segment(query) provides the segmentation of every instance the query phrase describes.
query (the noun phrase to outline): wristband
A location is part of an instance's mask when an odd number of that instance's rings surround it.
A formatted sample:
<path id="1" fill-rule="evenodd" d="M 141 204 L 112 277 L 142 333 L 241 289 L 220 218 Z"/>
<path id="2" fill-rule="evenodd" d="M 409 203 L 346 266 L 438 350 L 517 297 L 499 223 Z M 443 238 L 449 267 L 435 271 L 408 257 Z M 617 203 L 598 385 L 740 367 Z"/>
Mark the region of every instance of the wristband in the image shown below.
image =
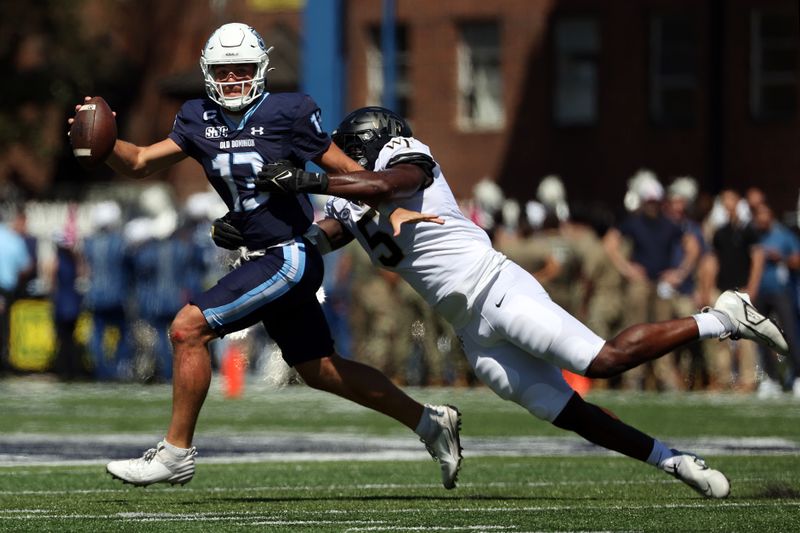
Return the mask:
<path id="1" fill-rule="evenodd" d="M 304 237 L 312 243 L 318 250 L 320 254 L 324 255 L 332 251 L 332 247 L 329 239 L 325 233 L 318 224 L 313 223 L 305 233 Z"/>

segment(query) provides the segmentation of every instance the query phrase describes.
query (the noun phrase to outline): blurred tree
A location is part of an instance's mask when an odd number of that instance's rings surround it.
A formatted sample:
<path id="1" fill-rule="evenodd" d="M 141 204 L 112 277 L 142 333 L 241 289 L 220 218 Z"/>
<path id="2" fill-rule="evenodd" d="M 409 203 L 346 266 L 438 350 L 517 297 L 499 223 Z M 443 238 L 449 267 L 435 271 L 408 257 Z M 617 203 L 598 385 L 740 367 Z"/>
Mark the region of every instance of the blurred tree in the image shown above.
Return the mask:
<path id="1" fill-rule="evenodd" d="M 91 189 L 85 183 L 112 180 L 113 172 L 104 166 L 88 173 L 75 162 L 66 135 L 66 120 L 74 114 L 74 107 L 85 96 L 102 95 L 116 112 L 120 137 L 142 144 L 165 138 L 182 100 L 203 95 L 203 82 L 198 65 L 199 54 L 211 28 L 232 20 L 245 20 L 263 29 L 276 27 L 274 42 L 278 47 L 274 62 L 280 69 L 271 76 L 272 89 L 287 90 L 296 89 L 297 37 L 298 14 L 284 9 L 268 10 L 261 4 L 254 6 L 247 0 L 187 2 L 180 0 L 27 0 L 22 7 L 19 2 L 0 1 L 0 65 L 9 80 L 0 89 L 0 201 L 54 197 L 78 200 Z M 189 160 L 155 177 L 192 191 L 206 188 L 206 182 L 197 164 Z"/>
<path id="2" fill-rule="evenodd" d="M 106 27 L 105 31 L 87 30 L 85 12 L 86 0 L 32 0 L 27 2 L 24 9 L 14 2 L 0 2 L 0 70 L 10 74 L 8 83 L 3 84 L 0 100 L 0 186 L 5 185 L 6 196 L 40 196 L 48 190 L 61 157 L 69 156 L 68 144 L 65 140 L 66 118 L 72 115 L 74 106 L 84 95 L 103 94 L 109 96 L 130 94 L 136 90 L 125 83 L 138 73 Z M 72 174 L 78 168 L 72 160 Z"/>

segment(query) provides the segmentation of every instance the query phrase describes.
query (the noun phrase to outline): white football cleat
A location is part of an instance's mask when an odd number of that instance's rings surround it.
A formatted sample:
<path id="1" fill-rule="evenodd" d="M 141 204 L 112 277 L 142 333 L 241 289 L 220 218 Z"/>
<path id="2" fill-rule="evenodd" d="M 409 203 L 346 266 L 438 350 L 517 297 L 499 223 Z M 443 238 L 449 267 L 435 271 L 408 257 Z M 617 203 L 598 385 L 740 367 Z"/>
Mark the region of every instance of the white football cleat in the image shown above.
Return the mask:
<path id="1" fill-rule="evenodd" d="M 141 458 L 108 462 L 106 469 L 111 476 L 122 481 L 137 486 L 144 486 L 161 482 L 184 485 L 192 479 L 194 473 L 195 457 L 197 453 L 195 447 L 190 448 L 186 456 L 182 458 L 177 458 L 165 448 L 165 441 L 160 441 L 157 446 L 146 451 Z"/>
<path id="2" fill-rule="evenodd" d="M 452 489 L 456 487 L 457 476 L 462 462 L 462 449 L 460 443 L 461 415 L 457 408 L 450 405 L 439 406 L 427 405 L 434 414 L 436 423 L 440 430 L 434 439 L 430 442 L 421 439 L 431 456 L 440 464 L 442 481 L 445 489 Z"/>
<path id="3" fill-rule="evenodd" d="M 679 455 L 673 459 L 670 465 L 664 468 L 666 472 L 687 484 L 695 491 L 708 498 L 726 498 L 730 493 L 730 482 L 724 474 L 707 466 L 704 460 L 691 453 L 674 450 Z"/>
<path id="4" fill-rule="evenodd" d="M 779 398 L 783 396 L 783 389 L 778 382 L 768 378 L 764 378 L 759 384 L 756 390 L 756 394 L 759 399 Z"/>
<path id="5" fill-rule="evenodd" d="M 732 322 L 734 331 L 730 333 L 730 338 L 735 340 L 740 338 L 752 340 L 774 350 L 783 355 L 788 355 L 788 344 L 781 329 L 770 319 L 758 312 L 751 302 L 748 294 L 732 290 L 727 290 L 721 294 L 715 303 L 713 309 L 721 312 L 728 316 Z"/>

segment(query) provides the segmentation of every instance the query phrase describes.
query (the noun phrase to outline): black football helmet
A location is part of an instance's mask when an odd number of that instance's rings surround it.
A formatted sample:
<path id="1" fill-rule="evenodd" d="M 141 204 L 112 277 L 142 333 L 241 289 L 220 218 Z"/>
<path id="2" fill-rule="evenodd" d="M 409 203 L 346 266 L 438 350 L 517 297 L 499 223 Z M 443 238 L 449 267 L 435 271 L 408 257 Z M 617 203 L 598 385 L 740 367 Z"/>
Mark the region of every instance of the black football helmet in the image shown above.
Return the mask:
<path id="1" fill-rule="evenodd" d="M 399 115 L 388 109 L 376 106 L 371 106 L 358 109 L 346 116 L 332 133 L 332 141 L 350 157 L 368 170 L 373 170 L 375 163 L 382 148 L 391 139 L 395 137 L 411 137 L 413 133 L 406 121 Z"/>

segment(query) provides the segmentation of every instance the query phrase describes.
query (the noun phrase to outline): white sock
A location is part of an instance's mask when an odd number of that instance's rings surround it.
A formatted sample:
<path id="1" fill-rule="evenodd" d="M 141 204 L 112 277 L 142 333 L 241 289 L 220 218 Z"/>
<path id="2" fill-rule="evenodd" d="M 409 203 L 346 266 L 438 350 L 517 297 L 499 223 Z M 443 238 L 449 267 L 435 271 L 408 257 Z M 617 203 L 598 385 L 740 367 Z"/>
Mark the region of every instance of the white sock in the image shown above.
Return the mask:
<path id="1" fill-rule="evenodd" d="M 675 451 L 669 448 L 657 439 L 654 439 L 653 449 L 646 461 L 647 463 L 660 468 L 664 468 L 664 463 L 677 454 Z"/>
<path id="2" fill-rule="evenodd" d="M 163 441 L 164 447 L 167 451 L 177 458 L 181 458 L 186 456 L 189 452 L 191 448 L 180 448 L 173 445 L 168 442 L 164 439 Z"/>
<path id="3" fill-rule="evenodd" d="M 423 441 L 428 442 L 432 441 L 437 435 L 440 427 L 434 422 L 433 417 L 436 416 L 436 412 L 430 407 L 432 406 L 426 404 L 420 420 L 415 430 L 415 432 Z"/>
<path id="4" fill-rule="evenodd" d="M 720 337 L 720 335 L 730 331 L 731 326 L 729 318 L 726 325 L 722 319 L 727 319 L 727 317 L 720 317 L 721 313 L 715 310 L 710 310 L 707 312 L 699 313 L 692 316 L 697 323 L 698 327 L 700 340 Z"/>

